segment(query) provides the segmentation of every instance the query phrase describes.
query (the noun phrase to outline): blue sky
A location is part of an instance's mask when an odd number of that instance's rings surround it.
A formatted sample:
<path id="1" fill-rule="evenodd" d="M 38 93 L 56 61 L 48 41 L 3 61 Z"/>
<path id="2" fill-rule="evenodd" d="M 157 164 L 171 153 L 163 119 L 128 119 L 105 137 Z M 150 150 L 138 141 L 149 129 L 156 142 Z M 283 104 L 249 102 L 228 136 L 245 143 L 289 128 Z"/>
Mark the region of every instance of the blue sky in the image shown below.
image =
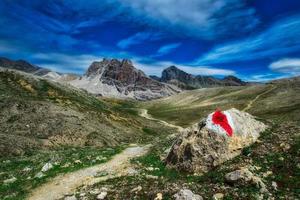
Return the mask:
<path id="1" fill-rule="evenodd" d="M 149 75 L 159 75 L 163 69 L 171 65 L 175 65 L 189 73 L 215 76 L 236 75 L 246 80 L 257 81 L 264 81 L 277 78 L 300 75 L 300 1 L 293 0 L 175 0 L 34 0 L 1 0 L 0 5 L 0 55 L 14 59 L 25 59 L 37 65 L 61 72 L 83 73 L 92 61 L 99 60 L 105 57 L 110 58 L 131 58 L 136 67 L 143 70 Z"/>

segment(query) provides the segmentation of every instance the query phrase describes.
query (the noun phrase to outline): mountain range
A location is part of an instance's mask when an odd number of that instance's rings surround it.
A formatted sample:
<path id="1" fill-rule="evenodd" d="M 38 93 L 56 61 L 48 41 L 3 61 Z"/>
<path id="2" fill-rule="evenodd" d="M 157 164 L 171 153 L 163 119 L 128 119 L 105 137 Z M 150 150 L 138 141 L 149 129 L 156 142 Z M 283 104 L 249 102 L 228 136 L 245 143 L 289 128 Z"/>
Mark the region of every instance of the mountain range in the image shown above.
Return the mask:
<path id="1" fill-rule="evenodd" d="M 65 74 L 53 71 L 33 65 L 26 61 L 22 60 L 18 60 L 14 61 L 7 58 L 0 57 L 0 67 L 11 69 L 18 70 L 52 80 L 58 82 L 67 83 L 96 95 L 117 98 L 130 98 L 140 100 L 148 100 L 155 99 L 176 94 L 184 90 L 201 88 L 225 86 L 243 86 L 249 84 L 233 76 L 228 76 L 222 79 L 220 79 L 210 76 L 194 75 L 184 72 L 175 66 L 171 66 L 163 70 L 161 77 L 153 76 L 148 76 L 142 71 L 137 69 L 130 60 L 126 59 L 121 60 L 113 59 L 104 59 L 101 61 L 96 61 L 91 64 L 83 76 L 79 76 L 74 74 Z"/>
<path id="2" fill-rule="evenodd" d="M 209 87 L 226 86 L 243 86 L 248 84 L 249 83 L 245 82 L 234 76 L 227 76 L 222 79 L 214 78 L 216 77 L 210 76 L 194 75 L 187 73 L 180 69 L 175 66 L 171 66 L 165 69 L 164 69 L 160 78 L 156 76 L 152 76 L 150 77 L 154 79 L 163 82 L 175 85 L 182 89 L 190 89 L 205 88 Z"/>

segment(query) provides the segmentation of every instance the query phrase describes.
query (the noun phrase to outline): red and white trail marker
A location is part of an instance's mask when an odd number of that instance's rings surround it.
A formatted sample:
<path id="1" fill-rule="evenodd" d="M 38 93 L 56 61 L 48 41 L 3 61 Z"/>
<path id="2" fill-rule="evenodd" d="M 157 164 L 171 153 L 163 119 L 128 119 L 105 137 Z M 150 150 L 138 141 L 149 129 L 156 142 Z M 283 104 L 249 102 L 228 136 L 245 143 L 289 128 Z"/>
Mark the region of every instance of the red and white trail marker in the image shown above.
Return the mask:
<path id="1" fill-rule="evenodd" d="M 226 111 L 222 112 L 221 110 L 216 110 L 215 112 L 210 114 L 207 118 L 206 123 L 206 125 L 208 129 L 213 131 L 214 132 L 231 137 L 233 136 L 234 128 L 233 121 L 231 115 L 227 112 Z"/>

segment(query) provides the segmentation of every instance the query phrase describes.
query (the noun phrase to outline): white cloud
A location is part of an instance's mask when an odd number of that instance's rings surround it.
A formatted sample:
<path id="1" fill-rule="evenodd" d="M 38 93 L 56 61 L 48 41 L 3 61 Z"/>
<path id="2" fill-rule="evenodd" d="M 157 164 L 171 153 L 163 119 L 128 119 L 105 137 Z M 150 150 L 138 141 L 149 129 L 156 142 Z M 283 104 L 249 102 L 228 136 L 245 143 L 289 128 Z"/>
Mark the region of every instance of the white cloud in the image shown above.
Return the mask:
<path id="1" fill-rule="evenodd" d="M 272 63 L 269 66 L 270 69 L 277 72 L 286 73 L 294 75 L 299 75 L 300 73 L 300 58 L 285 58 Z"/>
<path id="2" fill-rule="evenodd" d="M 270 73 L 266 73 L 268 74 L 258 74 L 250 76 L 245 77 L 241 77 L 243 80 L 251 82 L 267 82 L 273 80 L 285 78 L 289 77 L 289 75 L 282 75 Z"/>
<path id="3" fill-rule="evenodd" d="M 235 34 L 237 31 L 240 32 L 251 29 L 256 26 L 259 22 L 254 9 L 246 7 L 244 2 L 239 0 L 164 0 L 118 0 L 125 8 L 129 8 L 131 14 L 135 13 L 139 18 L 144 17 L 143 21 L 147 24 L 158 25 L 171 31 L 174 33 L 178 33 L 186 35 L 190 35 L 213 39 L 216 36 L 226 33 L 226 35 Z"/>
<path id="4" fill-rule="evenodd" d="M 117 44 L 118 47 L 122 49 L 124 49 L 128 48 L 133 45 L 139 44 L 146 41 L 153 41 L 158 40 L 163 36 L 159 33 L 147 32 L 139 32 L 127 38 L 120 40 Z"/>
<path id="5" fill-rule="evenodd" d="M 50 69 L 55 71 L 64 73 L 66 72 L 81 73 L 87 69 L 93 61 L 102 60 L 102 58 L 94 55 L 70 55 L 58 53 L 38 53 L 40 54 L 35 54 L 30 57 L 35 60 L 35 64 L 41 67 Z"/>
<path id="6" fill-rule="evenodd" d="M 173 65 L 182 70 L 188 73 L 195 75 L 225 75 L 223 76 L 229 75 L 233 75 L 236 73 L 232 70 L 214 68 L 207 66 L 192 66 L 182 65 L 171 62 L 166 61 L 158 62 L 147 64 L 143 63 L 138 60 L 133 60 L 134 66 L 139 69 L 143 71 L 148 75 L 155 75 L 160 76 L 163 70 L 168 67 Z"/>
<path id="7" fill-rule="evenodd" d="M 165 55 L 171 52 L 177 48 L 182 44 L 180 43 L 170 43 L 172 44 L 168 44 L 160 47 L 158 50 L 156 55 L 153 56 L 155 57 Z"/>
<path id="8" fill-rule="evenodd" d="M 225 44 L 221 44 L 209 52 L 200 57 L 196 62 L 198 64 L 205 64 L 203 65 L 221 63 L 240 62 L 252 60 L 255 60 L 272 56 L 281 55 L 293 52 L 300 51 L 300 16 L 295 16 L 290 18 L 279 21 L 272 26 L 261 33 L 255 36 L 250 37 L 246 39 L 241 40 Z"/>

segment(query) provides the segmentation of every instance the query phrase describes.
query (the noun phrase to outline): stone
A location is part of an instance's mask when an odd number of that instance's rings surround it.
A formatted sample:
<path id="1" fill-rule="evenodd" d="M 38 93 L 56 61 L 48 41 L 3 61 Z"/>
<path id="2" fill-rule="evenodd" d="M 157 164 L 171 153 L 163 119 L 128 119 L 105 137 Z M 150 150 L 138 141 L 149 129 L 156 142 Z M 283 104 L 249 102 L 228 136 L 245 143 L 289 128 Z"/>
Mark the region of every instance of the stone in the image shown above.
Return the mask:
<path id="1" fill-rule="evenodd" d="M 75 160 L 74 163 L 76 164 L 80 164 L 83 163 L 79 160 Z"/>
<path id="2" fill-rule="evenodd" d="M 12 177 L 12 178 L 7 179 L 2 182 L 5 184 L 10 184 L 15 182 L 16 180 L 17 182 L 17 178 L 16 177 Z"/>
<path id="3" fill-rule="evenodd" d="M 42 167 L 41 172 L 46 172 L 53 168 L 53 165 L 49 162 L 47 163 Z"/>
<path id="4" fill-rule="evenodd" d="M 222 113 L 227 117 L 228 125 L 231 126 L 232 136 L 227 133 L 225 129 L 218 124 L 214 124 L 212 117 L 214 113 L 211 114 L 207 117 L 189 128 L 184 129 L 181 134 L 180 133 L 172 146 L 171 150 L 165 159 L 166 164 L 171 167 L 176 168 L 179 170 L 195 173 L 195 172 L 200 173 L 206 172 L 218 165 L 222 164 L 222 163 L 235 157 L 240 154 L 242 149 L 254 143 L 258 138 L 261 132 L 265 130 L 267 126 L 261 122 L 257 121 L 253 116 L 245 112 L 233 108 Z"/>
<path id="5" fill-rule="evenodd" d="M 107 193 L 108 192 L 105 191 L 101 192 L 98 196 L 97 194 L 97 199 L 100 200 L 102 200 L 106 198 L 107 194 Z"/>
<path id="6" fill-rule="evenodd" d="M 142 186 L 139 185 L 138 187 L 132 189 L 131 192 L 134 193 L 135 192 L 136 193 L 142 190 Z"/>
<path id="7" fill-rule="evenodd" d="M 98 188 L 96 188 L 88 192 L 91 194 L 94 195 L 100 194 L 101 190 Z"/>
<path id="8" fill-rule="evenodd" d="M 46 175 L 42 172 L 40 172 L 36 174 L 35 177 L 36 178 L 41 178 L 45 176 Z"/>
<path id="9" fill-rule="evenodd" d="M 273 189 L 277 191 L 278 187 L 277 183 L 273 181 L 272 180 L 272 185 Z"/>
<path id="10" fill-rule="evenodd" d="M 217 193 L 213 195 L 213 200 L 220 200 L 224 198 L 224 194 L 222 193 Z"/>
<path id="11" fill-rule="evenodd" d="M 225 176 L 225 180 L 229 183 L 237 184 L 242 185 L 254 184 L 257 188 L 259 188 L 261 193 L 268 193 L 266 186 L 261 179 L 261 178 L 255 175 L 250 171 L 249 172 L 248 168 L 242 168 L 229 173 L 228 172 Z"/>
<path id="12" fill-rule="evenodd" d="M 78 199 L 74 196 L 76 195 L 71 195 L 73 196 L 68 196 L 63 199 L 65 200 L 76 200 Z"/>
<path id="13" fill-rule="evenodd" d="M 162 200 L 163 198 L 163 197 L 162 193 L 157 193 L 156 198 L 153 199 L 156 200 Z"/>
<path id="14" fill-rule="evenodd" d="M 181 189 L 179 192 L 174 195 L 175 200 L 203 200 L 203 199 L 200 195 L 196 194 L 194 194 L 191 190 L 185 189 Z"/>

